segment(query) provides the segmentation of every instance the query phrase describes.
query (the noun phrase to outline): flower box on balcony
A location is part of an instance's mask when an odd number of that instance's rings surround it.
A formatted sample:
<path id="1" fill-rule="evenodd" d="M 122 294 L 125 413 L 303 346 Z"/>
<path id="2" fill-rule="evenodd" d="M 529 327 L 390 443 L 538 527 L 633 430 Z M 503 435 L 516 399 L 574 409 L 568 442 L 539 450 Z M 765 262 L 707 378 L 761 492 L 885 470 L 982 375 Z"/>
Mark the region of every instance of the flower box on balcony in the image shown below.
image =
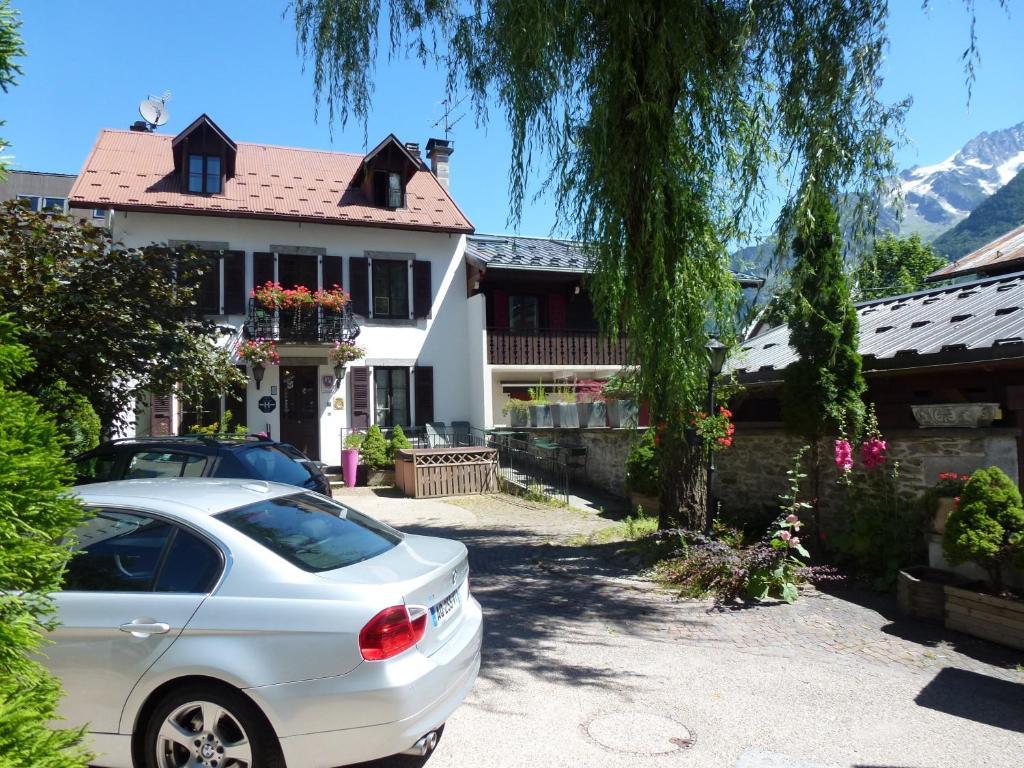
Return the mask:
<path id="1" fill-rule="evenodd" d="M 627 399 L 609 399 L 607 402 L 608 425 L 613 428 L 634 428 L 638 427 L 639 407 L 637 400 Z"/>
<path id="2" fill-rule="evenodd" d="M 551 404 L 553 426 L 561 428 L 579 428 L 580 424 L 578 411 L 575 403 L 559 402 Z"/>
<path id="3" fill-rule="evenodd" d="M 594 401 L 590 402 L 576 402 L 578 425 L 583 428 L 598 428 L 607 426 L 607 410 L 605 402 L 601 401 Z"/>
<path id="4" fill-rule="evenodd" d="M 537 428 L 552 428 L 554 425 L 550 404 L 545 403 L 541 404 L 532 402 L 529 406 L 529 426 Z"/>

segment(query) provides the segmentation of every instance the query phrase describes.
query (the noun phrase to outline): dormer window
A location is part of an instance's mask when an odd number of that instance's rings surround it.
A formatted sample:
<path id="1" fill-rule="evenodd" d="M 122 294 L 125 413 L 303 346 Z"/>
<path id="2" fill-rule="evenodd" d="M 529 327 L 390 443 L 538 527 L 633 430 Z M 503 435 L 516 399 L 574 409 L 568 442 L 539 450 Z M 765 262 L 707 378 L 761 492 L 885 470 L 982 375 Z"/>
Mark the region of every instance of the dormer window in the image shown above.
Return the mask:
<path id="1" fill-rule="evenodd" d="M 221 157 L 214 155 L 189 154 L 188 181 L 188 191 L 192 193 L 218 194 L 222 191 Z"/>
<path id="2" fill-rule="evenodd" d="M 374 203 L 379 206 L 395 209 L 404 207 L 404 192 L 401 173 L 379 170 L 374 172 Z"/>
<path id="3" fill-rule="evenodd" d="M 368 201 L 375 206 L 391 209 L 405 208 L 406 203 L 406 186 L 420 168 L 422 164 L 417 150 L 415 154 L 410 147 L 401 143 L 392 134 L 363 158 L 362 166 L 353 183 L 357 186 L 361 186 Z"/>

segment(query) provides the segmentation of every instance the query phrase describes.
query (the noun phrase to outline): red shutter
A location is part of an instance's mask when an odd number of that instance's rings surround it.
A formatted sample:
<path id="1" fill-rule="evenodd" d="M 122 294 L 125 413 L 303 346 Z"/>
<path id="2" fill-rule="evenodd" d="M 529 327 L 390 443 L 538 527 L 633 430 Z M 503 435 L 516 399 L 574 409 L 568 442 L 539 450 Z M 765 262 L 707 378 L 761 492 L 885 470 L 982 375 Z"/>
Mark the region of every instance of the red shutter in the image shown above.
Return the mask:
<path id="1" fill-rule="evenodd" d="M 412 261 L 413 273 L 412 277 L 413 287 L 413 314 L 416 319 L 430 317 L 432 292 L 431 279 L 431 263 L 427 261 Z"/>
<path id="2" fill-rule="evenodd" d="M 224 314 L 245 314 L 246 294 L 244 282 L 245 272 L 245 251 L 224 251 Z"/>
<path id="3" fill-rule="evenodd" d="M 166 436 L 172 434 L 172 397 L 169 395 L 151 395 L 150 435 L 155 436 Z"/>
<path id="4" fill-rule="evenodd" d="M 349 290 L 351 296 L 352 308 L 353 313 L 359 316 L 365 317 L 369 316 L 368 258 L 364 257 L 353 257 L 349 258 L 350 285 Z"/>
<path id="5" fill-rule="evenodd" d="M 343 266 L 342 256 L 327 256 L 323 256 L 322 285 L 325 290 L 330 290 L 336 286 L 340 288 L 344 285 L 342 272 Z"/>
<path id="6" fill-rule="evenodd" d="M 425 366 L 417 365 L 414 370 L 415 402 L 415 412 L 414 416 L 416 425 L 422 426 L 434 420 L 434 399 L 433 370 L 432 366 Z"/>
<path id="7" fill-rule="evenodd" d="M 350 368 L 351 392 L 351 411 L 352 415 L 351 424 L 353 429 L 363 430 L 368 429 L 370 422 L 369 377 L 369 368 L 364 366 Z"/>
<path id="8" fill-rule="evenodd" d="M 265 283 L 274 281 L 274 254 L 267 252 L 255 252 L 253 255 L 253 288 L 265 285 Z"/>
<path id="9" fill-rule="evenodd" d="M 500 290 L 495 290 L 492 294 L 493 327 L 500 329 L 507 329 L 509 326 L 508 301 L 508 296 L 507 292 Z"/>
<path id="10" fill-rule="evenodd" d="M 548 299 L 548 328 L 551 330 L 564 330 L 566 323 L 566 297 L 562 294 L 549 294 Z"/>

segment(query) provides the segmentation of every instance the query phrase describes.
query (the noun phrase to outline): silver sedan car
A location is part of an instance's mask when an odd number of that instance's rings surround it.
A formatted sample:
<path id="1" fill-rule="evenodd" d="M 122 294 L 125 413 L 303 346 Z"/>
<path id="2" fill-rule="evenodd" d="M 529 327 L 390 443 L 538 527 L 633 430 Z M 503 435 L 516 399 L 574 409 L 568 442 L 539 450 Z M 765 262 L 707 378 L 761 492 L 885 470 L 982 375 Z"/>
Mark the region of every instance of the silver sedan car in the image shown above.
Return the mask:
<path id="1" fill-rule="evenodd" d="M 470 594 L 466 547 L 452 540 L 403 534 L 326 497 L 289 486 L 258 481 L 172 479 L 101 483 L 74 490 L 96 514 L 78 533 L 78 553 L 69 564 L 63 591 L 56 595 L 60 623 L 46 652 L 48 666 L 64 683 L 63 714 L 68 725 L 86 725 L 100 765 L 115 768 L 328 768 L 402 753 L 425 754 L 432 749 L 445 722 L 474 685 L 480 666 L 482 619 L 479 605 Z"/>

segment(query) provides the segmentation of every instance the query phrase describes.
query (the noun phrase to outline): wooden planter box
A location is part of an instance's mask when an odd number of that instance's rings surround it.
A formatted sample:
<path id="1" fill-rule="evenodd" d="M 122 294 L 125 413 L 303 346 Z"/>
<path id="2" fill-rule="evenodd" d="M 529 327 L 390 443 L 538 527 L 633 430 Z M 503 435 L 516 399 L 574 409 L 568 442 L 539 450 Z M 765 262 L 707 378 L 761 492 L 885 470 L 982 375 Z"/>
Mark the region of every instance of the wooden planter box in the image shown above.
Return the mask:
<path id="1" fill-rule="evenodd" d="M 945 616 L 945 627 L 1020 650 L 1024 650 L 1024 602 L 1009 600 L 962 588 L 948 585 L 944 588 L 946 597 Z"/>
<path id="2" fill-rule="evenodd" d="M 480 447 L 406 449 L 396 452 L 396 483 L 405 495 L 418 498 L 480 494 L 496 492 L 498 488 L 498 476 L 497 449 Z"/>
<path id="3" fill-rule="evenodd" d="M 945 609 L 946 605 L 945 586 L 950 585 L 964 585 L 964 580 L 953 573 L 923 566 L 904 569 L 899 572 L 897 586 L 898 603 L 903 614 L 915 618 L 941 624 L 945 621 Z"/>
<path id="4" fill-rule="evenodd" d="M 394 485 L 395 481 L 395 472 L 393 468 L 371 469 L 366 467 L 366 485 L 371 487 L 388 486 Z"/>

